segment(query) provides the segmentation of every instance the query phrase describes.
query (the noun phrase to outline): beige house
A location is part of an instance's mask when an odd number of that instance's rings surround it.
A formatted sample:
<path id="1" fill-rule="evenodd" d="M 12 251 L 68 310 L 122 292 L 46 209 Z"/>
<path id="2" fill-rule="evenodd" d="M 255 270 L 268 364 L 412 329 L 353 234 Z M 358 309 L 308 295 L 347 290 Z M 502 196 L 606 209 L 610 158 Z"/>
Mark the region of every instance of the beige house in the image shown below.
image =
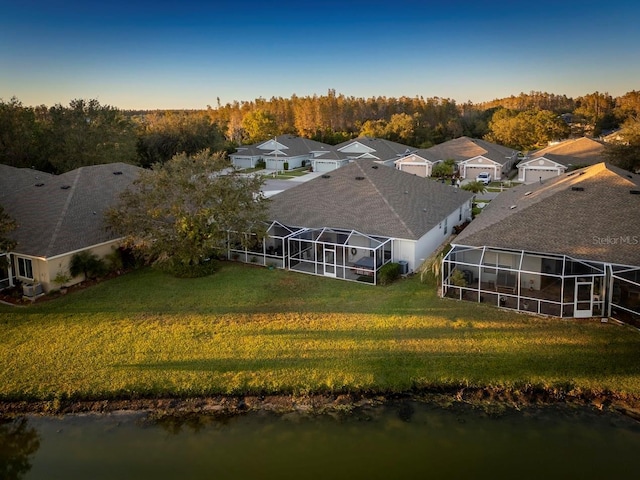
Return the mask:
<path id="1" fill-rule="evenodd" d="M 431 177 L 433 168 L 440 160 L 431 160 L 428 158 L 428 154 L 424 153 L 427 149 L 419 149 L 395 161 L 395 166 L 397 170 L 416 175 L 420 177 Z"/>
<path id="2" fill-rule="evenodd" d="M 461 178 L 473 180 L 481 173 L 489 173 L 492 179 L 498 180 L 509 173 L 517 161 L 518 152 L 512 149 L 498 145 L 479 139 L 474 139 L 463 136 L 426 149 L 409 152 L 395 162 L 396 169 L 422 176 L 430 176 L 434 165 L 450 159 L 456 162 Z"/>
<path id="3" fill-rule="evenodd" d="M 518 181 L 524 183 L 542 182 L 561 175 L 570 170 L 596 164 L 604 161 L 604 144 L 599 141 L 585 137 L 554 143 L 527 156 L 523 161 L 518 164 Z"/>
<path id="4" fill-rule="evenodd" d="M 8 265 L 0 269 L 0 289 L 12 286 L 19 282 L 24 285 L 28 294 L 37 294 L 61 287 L 54 279 L 60 274 L 68 274 L 69 261 L 76 252 L 89 251 L 100 257 L 104 257 L 118 247 L 121 239 L 106 229 L 103 219 L 104 212 L 117 200 L 120 193 L 130 186 L 140 173 L 141 168 L 123 163 L 116 163 L 82 167 L 58 176 L 30 169 L 20 169 L 0 164 L 0 202 L 6 211 L 18 224 L 18 228 L 9 234 L 18 244 L 8 255 Z M 70 285 L 80 282 L 84 278 L 78 277 L 64 283 Z"/>

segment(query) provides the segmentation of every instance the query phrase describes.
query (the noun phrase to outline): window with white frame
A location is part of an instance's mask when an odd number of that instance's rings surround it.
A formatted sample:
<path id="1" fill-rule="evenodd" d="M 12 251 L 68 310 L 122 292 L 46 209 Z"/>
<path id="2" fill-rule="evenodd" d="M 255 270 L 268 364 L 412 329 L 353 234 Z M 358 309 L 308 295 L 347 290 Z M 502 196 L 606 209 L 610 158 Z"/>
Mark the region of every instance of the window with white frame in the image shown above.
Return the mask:
<path id="1" fill-rule="evenodd" d="M 32 263 L 31 259 L 17 257 L 18 276 L 29 279 L 33 279 Z"/>

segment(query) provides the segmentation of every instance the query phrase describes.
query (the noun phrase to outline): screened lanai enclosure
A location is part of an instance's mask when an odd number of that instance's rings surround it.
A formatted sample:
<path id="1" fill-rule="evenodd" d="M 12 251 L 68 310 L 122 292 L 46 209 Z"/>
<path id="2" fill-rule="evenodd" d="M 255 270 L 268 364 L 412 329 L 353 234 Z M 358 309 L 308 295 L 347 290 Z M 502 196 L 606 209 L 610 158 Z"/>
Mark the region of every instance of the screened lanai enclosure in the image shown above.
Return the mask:
<path id="1" fill-rule="evenodd" d="M 617 318 L 632 323 L 640 319 L 640 267 L 624 267 L 601 262 L 580 260 L 566 255 L 547 254 L 486 247 L 477 247 L 456 245 L 444 256 L 442 272 L 443 296 L 495 305 L 516 310 L 560 317 L 579 318 L 602 316 Z"/>
<path id="2" fill-rule="evenodd" d="M 229 232 L 229 258 L 235 260 L 310 274 L 337 278 L 345 280 L 376 284 L 380 267 L 392 261 L 392 238 L 368 235 L 352 230 L 325 228 L 291 228 L 274 221 L 268 228 L 266 237 L 261 241 L 249 234 Z"/>
<path id="3" fill-rule="evenodd" d="M 620 265 L 612 265 L 611 270 L 610 293 L 610 308 L 612 317 L 630 324 L 640 327 L 640 268 Z"/>

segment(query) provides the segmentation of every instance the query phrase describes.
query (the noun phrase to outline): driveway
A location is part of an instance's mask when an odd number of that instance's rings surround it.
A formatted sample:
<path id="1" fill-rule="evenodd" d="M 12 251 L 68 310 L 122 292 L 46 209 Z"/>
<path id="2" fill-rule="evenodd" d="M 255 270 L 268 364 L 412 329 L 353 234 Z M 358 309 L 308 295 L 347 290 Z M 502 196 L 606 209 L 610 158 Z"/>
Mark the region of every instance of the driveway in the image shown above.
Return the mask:
<path id="1" fill-rule="evenodd" d="M 290 178 L 291 179 L 266 178 L 262 190 L 265 197 L 270 197 L 276 194 L 322 175 L 322 172 L 311 172 L 304 175 Z"/>

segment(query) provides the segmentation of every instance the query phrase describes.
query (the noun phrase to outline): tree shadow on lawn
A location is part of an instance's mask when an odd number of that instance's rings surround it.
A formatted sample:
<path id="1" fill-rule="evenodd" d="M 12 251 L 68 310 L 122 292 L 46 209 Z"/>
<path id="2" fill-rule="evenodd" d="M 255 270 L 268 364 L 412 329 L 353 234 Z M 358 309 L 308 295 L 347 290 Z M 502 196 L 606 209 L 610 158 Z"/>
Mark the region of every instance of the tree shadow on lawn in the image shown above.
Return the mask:
<path id="1" fill-rule="evenodd" d="M 636 393 L 640 393 L 640 370 L 634 360 L 637 356 L 637 344 L 633 342 L 621 342 L 614 351 L 605 353 L 596 351 L 588 346 L 557 345 L 547 348 L 542 352 L 531 351 L 527 352 L 470 352 L 465 349 L 433 352 L 415 352 L 400 348 L 396 350 L 354 349 L 336 354 L 336 349 L 314 349 L 306 352 L 305 356 L 292 356 L 276 358 L 240 358 L 200 359 L 116 365 L 117 368 L 154 372 L 175 372 L 179 371 L 210 373 L 263 374 L 267 377 L 278 376 L 278 372 L 286 372 L 295 384 L 297 376 L 302 383 L 310 374 L 314 379 L 338 377 L 367 380 L 371 387 L 395 387 L 400 382 L 409 387 L 416 381 L 437 384 L 445 380 L 452 383 L 474 383 L 495 385 L 528 382 L 551 384 L 573 384 L 584 378 L 600 382 L 617 382 L 616 377 L 626 377 L 635 387 Z"/>

